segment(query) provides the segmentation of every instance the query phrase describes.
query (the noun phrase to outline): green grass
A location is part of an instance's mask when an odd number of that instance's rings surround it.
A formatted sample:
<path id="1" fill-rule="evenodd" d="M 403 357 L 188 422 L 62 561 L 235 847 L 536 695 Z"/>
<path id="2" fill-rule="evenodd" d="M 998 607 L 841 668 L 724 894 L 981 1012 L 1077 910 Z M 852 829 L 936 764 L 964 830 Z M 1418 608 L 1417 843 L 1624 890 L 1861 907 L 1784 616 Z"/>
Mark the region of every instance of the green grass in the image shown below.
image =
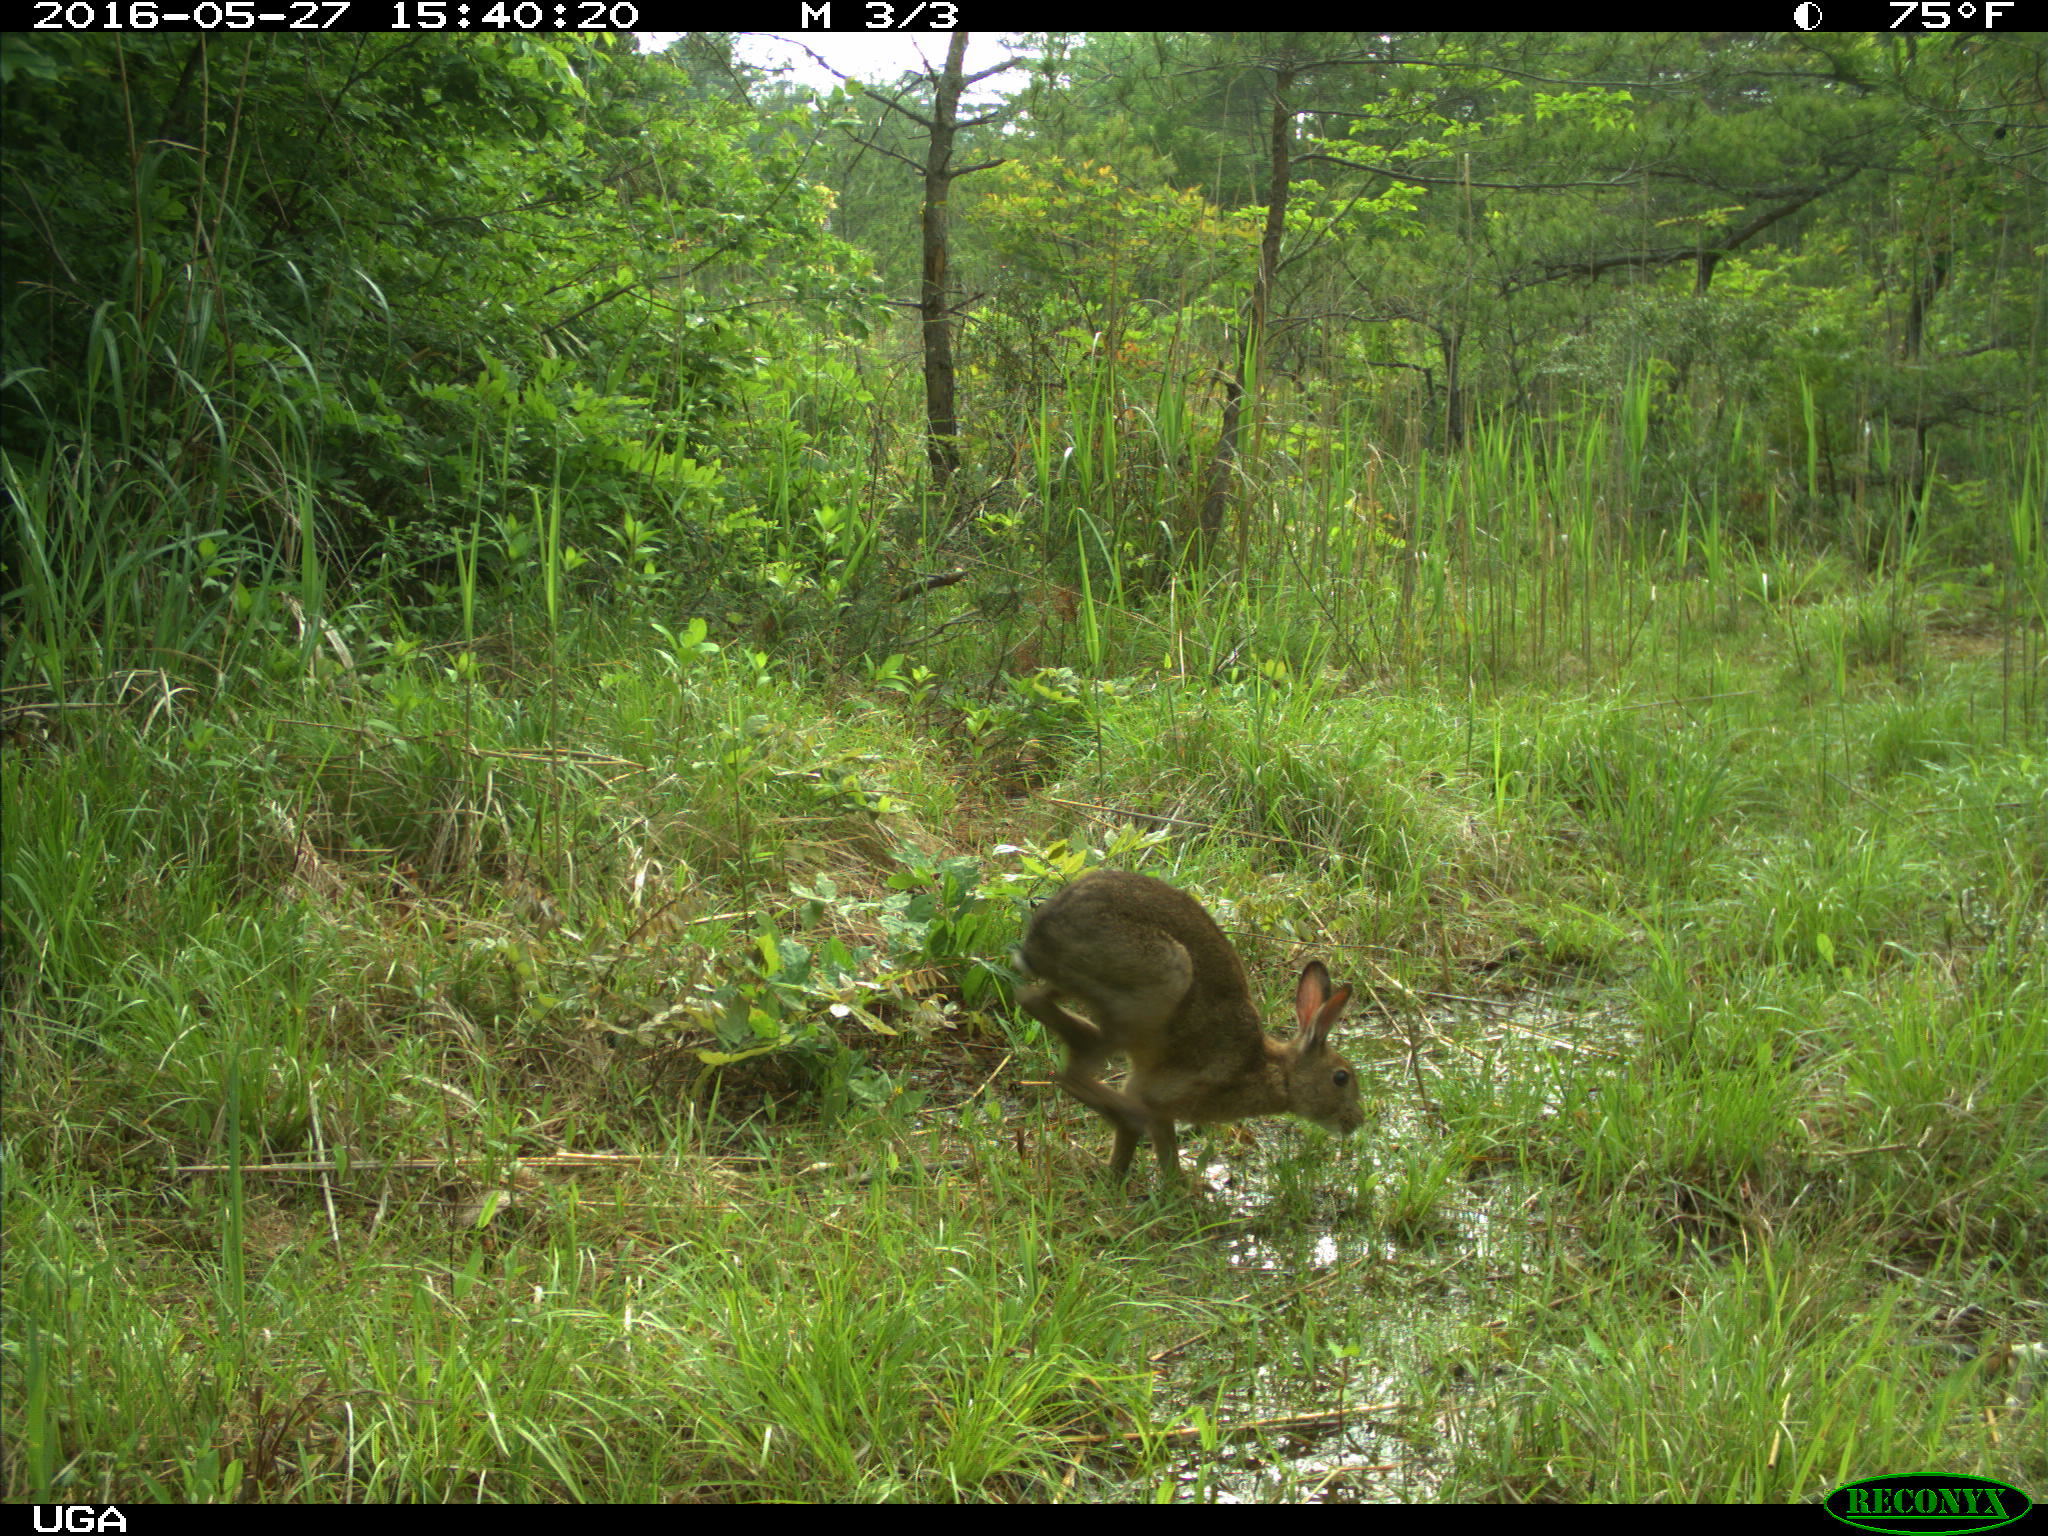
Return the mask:
<path id="1" fill-rule="evenodd" d="M 1835 554 L 1771 550 L 1534 511 L 1488 544 L 1456 506 L 1537 506 L 1516 454 L 1480 447 L 1394 541 L 1381 519 L 1274 521 L 1245 580 L 1186 579 L 1144 600 L 1106 528 L 1086 588 L 1041 584 L 1002 629 L 909 659 L 763 652 L 688 618 L 473 590 L 461 631 L 433 641 L 367 603 L 302 632 L 272 611 L 183 669 L 162 631 L 126 666 L 107 624 L 38 586 L 10 675 L 6 816 L 4 1492 L 17 1501 L 1283 1498 L 1811 1499 L 1854 1476 L 1937 1469 L 2039 1485 L 2048 1400 L 2037 1362 L 2048 1224 L 2048 814 L 2037 548 L 1991 582 L 1862 571 Z M 1278 1123 L 1188 1138 L 1198 1194 L 1106 1185 L 1101 1123 L 1051 1091 L 1052 1049 L 1008 1007 L 1006 957 L 1029 903 L 1096 858 L 1172 876 L 1210 904 L 1270 1000 L 1309 953 L 1360 990 L 1341 1040 L 1371 1078 L 1377 1123 L 1349 1143 Z"/>

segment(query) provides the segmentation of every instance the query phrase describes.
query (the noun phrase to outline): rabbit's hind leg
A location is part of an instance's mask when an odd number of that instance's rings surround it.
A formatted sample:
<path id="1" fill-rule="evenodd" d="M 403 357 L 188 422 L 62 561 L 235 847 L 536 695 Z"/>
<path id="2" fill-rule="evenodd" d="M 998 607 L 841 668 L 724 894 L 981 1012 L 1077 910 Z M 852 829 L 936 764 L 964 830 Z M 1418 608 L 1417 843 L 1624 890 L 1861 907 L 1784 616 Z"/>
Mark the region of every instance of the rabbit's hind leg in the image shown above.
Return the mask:
<path id="1" fill-rule="evenodd" d="M 1067 1063 L 1057 1080 L 1066 1092 L 1101 1115 L 1113 1128 L 1115 1139 L 1110 1165 L 1112 1173 L 1120 1179 L 1127 1173 L 1139 1141 L 1153 1135 L 1155 1122 L 1144 1106 L 1128 1095 L 1109 1087 L 1100 1077 L 1113 1051 L 1101 1028 L 1059 1006 L 1050 987 L 1035 984 L 1019 993 L 1018 1004 L 1067 1045 Z M 1171 1121 L 1167 1122 L 1167 1135 L 1171 1139 Z"/>

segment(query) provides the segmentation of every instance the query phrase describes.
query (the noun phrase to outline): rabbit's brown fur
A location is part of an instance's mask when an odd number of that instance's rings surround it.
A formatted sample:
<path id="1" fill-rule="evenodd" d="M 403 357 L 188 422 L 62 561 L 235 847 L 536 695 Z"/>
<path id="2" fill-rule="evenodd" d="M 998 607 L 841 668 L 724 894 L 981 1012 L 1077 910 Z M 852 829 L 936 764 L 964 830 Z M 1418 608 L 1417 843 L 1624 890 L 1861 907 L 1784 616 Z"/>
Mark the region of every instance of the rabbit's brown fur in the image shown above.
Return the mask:
<path id="1" fill-rule="evenodd" d="M 1209 1122 L 1292 1113 L 1343 1135 L 1357 1130 L 1365 1120 L 1355 1072 L 1328 1042 L 1329 1034 L 1351 995 L 1350 986 L 1333 989 L 1323 964 L 1311 960 L 1301 972 L 1294 1001 L 1299 1033 L 1285 1042 L 1265 1035 L 1237 952 L 1198 901 L 1163 881 L 1130 872 L 1094 871 L 1063 889 L 1034 912 L 1018 950 L 1018 960 L 1034 980 L 1019 993 L 1018 1003 L 1065 1043 L 1069 1057 L 1059 1085 L 1108 1121 L 1115 1133 L 1111 1172 L 1123 1178 L 1140 1139 L 1150 1139 L 1165 1177 L 1178 1180 L 1176 1121 Z M 1110 1056 L 1127 1055 L 1131 1067 L 1121 1090 L 1104 1085 L 1100 1076 Z M 1095 1018 L 1092 1024 L 1059 1005 L 1061 995 L 1080 1001 Z"/>

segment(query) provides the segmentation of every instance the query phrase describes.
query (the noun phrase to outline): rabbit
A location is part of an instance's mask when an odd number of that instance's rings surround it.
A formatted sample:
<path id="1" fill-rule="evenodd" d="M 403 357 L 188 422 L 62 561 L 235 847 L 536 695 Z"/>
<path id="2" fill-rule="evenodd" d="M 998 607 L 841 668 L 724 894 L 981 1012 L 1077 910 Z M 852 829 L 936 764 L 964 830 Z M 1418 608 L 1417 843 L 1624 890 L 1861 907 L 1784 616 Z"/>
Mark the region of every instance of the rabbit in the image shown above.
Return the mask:
<path id="1" fill-rule="evenodd" d="M 1178 1183 L 1176 1121 L 1202 1123 L 1288 1112 L 1347 1136 L 1366 1121 L 1355 1070 L 1329 1043 L 1330 1033 L 1353 993 L 1350 985 L 1334 988 L 1320 960 L 1304 965 L 1294 994 L 1298 1034 L 1284 1042 L 1264 1033 L 1240 957 L 1201 903 L 1174 886 L 1137 873 L 1097 870 L 1065 887 L 1033 913 L 1015 956 L 1032 981 L 1018 993 L 1018 1004 L 1066 1044 L 1069 1060 L 1057 1080 L 1065 1091 L 1100 1114 L 1114 1128 L 1111 1177 L 1124 1180 L 1140 1140 L 1150 1138 L 1164 1178 Z M 1119 1091 L 1099 1079 L 1108 1057 L 1128 1056 L 1128 1077 Z M 1085 1005 L 1096 1022 L 1079 1019 L 1056 1001 L 1062 994 Z"/>

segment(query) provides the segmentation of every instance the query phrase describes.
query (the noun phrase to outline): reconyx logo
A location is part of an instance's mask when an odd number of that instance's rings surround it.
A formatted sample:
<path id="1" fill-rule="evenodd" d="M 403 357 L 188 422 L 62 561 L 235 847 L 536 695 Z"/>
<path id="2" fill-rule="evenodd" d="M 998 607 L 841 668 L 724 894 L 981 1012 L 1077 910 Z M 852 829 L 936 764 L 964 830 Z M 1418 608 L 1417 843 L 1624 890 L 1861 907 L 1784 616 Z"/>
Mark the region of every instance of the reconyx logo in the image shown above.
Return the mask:
<path id="1" fill-rule="evenodd" d="M 1955 1536 L 1994 1529 L 2020 1519 L 2031 1507 L 2029 1496 L 2007 1485 L 1976 1477 L 1936 1474 L 1869 1478 L 1837 1488 L 1825 1501 L 1827 1511 L 1846 1524 L 1881 1533 L 1909 1533 L 1913 1536 Z"/>

